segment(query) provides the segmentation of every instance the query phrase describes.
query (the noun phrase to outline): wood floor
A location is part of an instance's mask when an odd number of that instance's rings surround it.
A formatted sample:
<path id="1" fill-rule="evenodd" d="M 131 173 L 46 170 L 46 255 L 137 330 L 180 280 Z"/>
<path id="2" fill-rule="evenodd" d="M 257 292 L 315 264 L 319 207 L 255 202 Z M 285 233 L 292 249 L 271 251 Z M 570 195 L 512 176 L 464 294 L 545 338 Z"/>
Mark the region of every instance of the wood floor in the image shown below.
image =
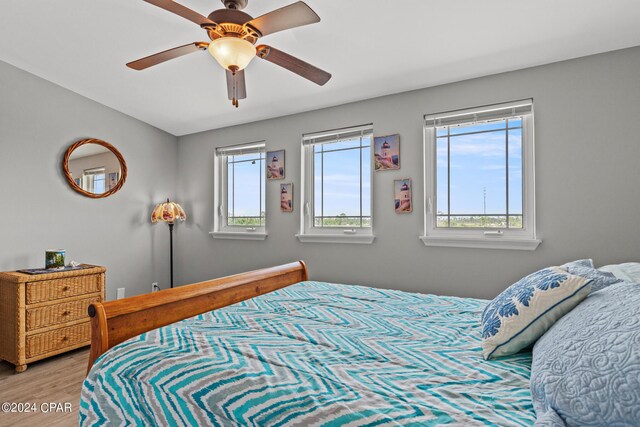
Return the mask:
<path id="1" fill-rule="evenodd" d="M 35 404 L 37 413 L 10 413 L 0 412 L 0 426 L 24 426 L 28 427 L 47 426 L 78 426 L 78 410 L 81 388 L 86 372 L 88 357 L 88 349 L 84 348 L 30 364 L 26 372 L 19 374 L 14 374 L 14 367 L 4 361 L 0 362 L 0 404 L 5 402 L 26 403 Z M 62 404 L 61 411 L 56 412 L 56 407 L 51 407 L 51 412 L 45 414 L 42 409 L 49 410 L 49 403 Z M 71 411 L 64 411 L 64 403 L 71 403 Z"/>

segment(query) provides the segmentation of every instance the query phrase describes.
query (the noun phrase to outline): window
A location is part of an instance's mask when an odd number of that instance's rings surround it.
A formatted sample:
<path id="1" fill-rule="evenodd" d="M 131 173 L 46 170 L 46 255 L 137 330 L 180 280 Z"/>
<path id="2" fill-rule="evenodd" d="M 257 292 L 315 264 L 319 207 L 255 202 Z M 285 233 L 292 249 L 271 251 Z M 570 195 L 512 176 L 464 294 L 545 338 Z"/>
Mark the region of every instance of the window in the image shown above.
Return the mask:
<path id="1" fill-rule="evenodd" d="M 374 238 L 372 231 L 372 204 L 371 189 L 372 185 L 371 158 L 372 124 L 357 127 L 304 135 L 302 143 L 303 158 L 302 170 L 303 184 L 302 188 L 301 231 L 297 238 L 304 242 L 328 242 L 371 243 Z"/>
<path id="2" fill-rule="evenodd" d="M 229 238 L 259 240 L 266 238 L 265 225 L 266 221 L 265 208 L 265 142 L 257 142 L 248 144 L 227 147 L 217 148 L 215 154 L 215 176 L 217 181 L 215 197 L 217 212 L 214 224 L 214 230 L 211 234 L 216 238 Z"/>
<path id="3" fill-rule="evenodd" d="M 535 249 L 540 242 L 535 235 L 534 172 L 533 107 L 531 99 L 512 103 L 425 116 L 425 235 L 421 237 L 425 245 L 502 248 L 507 249 Z"/>
<path id="4" fill-rule="evenodd" d="M 83 181 L 82 188 L 87 191 L 96 194 L 101 194 L 105 192 L 106 175 L 105 171 L 105 167 L 100 167 L 96 168 L 88 169 L 83 171 Z"/>

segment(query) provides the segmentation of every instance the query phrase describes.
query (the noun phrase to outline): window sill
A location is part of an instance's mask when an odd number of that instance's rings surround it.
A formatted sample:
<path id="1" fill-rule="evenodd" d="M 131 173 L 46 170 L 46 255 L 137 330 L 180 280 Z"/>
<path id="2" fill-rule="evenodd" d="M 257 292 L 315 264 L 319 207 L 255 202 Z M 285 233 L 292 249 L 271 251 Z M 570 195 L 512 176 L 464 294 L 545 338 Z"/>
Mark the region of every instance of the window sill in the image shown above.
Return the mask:
<path id="1" fill-rule="evenodd" d="M 372 244 L 375 238 L 375 235 L 367 234 L 342 235 L 336 234 L 296 234 L 296 236 L 300 242 L 307 243 L 336 243 L 359 244 Z"/>
<path id="2" fill-rule="evenodd" d="M 532 251 L 536 249 L 542 241 L 540 239 L 506 238 L 502 237 L 498 238 L 462 238 L 434 236 L 419 236 L 420 240 L 427 246 L 451 247 L 470 248 L 500 249 L 509 250 L 527 250 Z"/>
<path id="3" fill-rule="evenodd" d="M 254 241 L 263 240 L 267 239 L 268 233 L 264 232 L 229 232 L 217 231 L 208 233 L 215 239 L 245 240 L 252 240 Z"/>

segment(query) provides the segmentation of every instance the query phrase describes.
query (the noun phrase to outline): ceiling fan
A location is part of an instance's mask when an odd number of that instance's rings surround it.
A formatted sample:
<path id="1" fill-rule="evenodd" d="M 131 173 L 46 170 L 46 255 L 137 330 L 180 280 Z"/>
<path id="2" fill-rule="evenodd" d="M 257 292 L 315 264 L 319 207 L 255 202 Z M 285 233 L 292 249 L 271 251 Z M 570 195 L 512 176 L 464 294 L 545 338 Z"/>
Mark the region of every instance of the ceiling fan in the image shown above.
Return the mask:
<path id="1" fill-rule="evenodd" d="M 143 0 L 145 1 L 194 22 L 206 31 L 212 42 L 196 42 L 174 48 L 125 64 L 135 70 L 142 70 L 178 57 L 201 50 L 208 50 L 221 66 L 226 69 L 228 96 L 234 106 L 238 108 L 238 100 L 246 98 L 246 90 L 244 69 L 255 56 L 278 65 L 303 77 L 319 85 L 323 85 L 331 78 L 331 74 L 288 54 L 270 46 L 262 44 L 255 47 L 255 44 L 261 37 L 277 32 L 318 22 L 320 18 L 308 5 L 300 1 L 254 18 L 241 10 L 247 6 L 248 0 L 221 0 L 226 8 L 213 11 L 206 17 L 172 0 Z"/>

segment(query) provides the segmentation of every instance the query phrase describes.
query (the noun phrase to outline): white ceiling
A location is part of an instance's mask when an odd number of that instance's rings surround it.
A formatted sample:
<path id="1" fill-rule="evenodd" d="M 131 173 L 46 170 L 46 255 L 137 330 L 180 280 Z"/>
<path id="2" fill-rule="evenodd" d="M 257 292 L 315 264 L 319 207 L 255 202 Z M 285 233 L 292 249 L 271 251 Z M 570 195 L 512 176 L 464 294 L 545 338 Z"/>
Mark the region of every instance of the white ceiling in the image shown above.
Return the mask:
<path id="1" fill-rule="evenodd" d="M 72 160 L 110 152 L 110 150 L 100 145 L 91 143 L 92 144 L 86 144 L 79 147 L 74 150 L 69 157 L 70 160 Z"/>
<path id="2" fill-rule="evenodd" d="M 628 47 L 640 45 L 640 1 L 632 0 L 306 0 L 321 17 L 323 22 L 264 37 L 263 41 L 333 73 L 333 79 L 321 88 L 266 61 L 255 59 L 246 70 L 248 98 L 236 110 L 227 99 L 224 72 L 205 50 L 139 72 L 128 69 L 124 63 L 156 52 L 191 42 L 208 40 L 203 30 L 193 23 L 140 0 L 3 0 L 0 11 L 0 59 L 101 103 L 176 135 L 180 135 L 335 105 L 368 98 Z M 250 0 L 247 12 L 255 17 L 294 0 Z M 182 4 L 205 15 L 223 5 L 217 0 L 180 0 Z"/>

